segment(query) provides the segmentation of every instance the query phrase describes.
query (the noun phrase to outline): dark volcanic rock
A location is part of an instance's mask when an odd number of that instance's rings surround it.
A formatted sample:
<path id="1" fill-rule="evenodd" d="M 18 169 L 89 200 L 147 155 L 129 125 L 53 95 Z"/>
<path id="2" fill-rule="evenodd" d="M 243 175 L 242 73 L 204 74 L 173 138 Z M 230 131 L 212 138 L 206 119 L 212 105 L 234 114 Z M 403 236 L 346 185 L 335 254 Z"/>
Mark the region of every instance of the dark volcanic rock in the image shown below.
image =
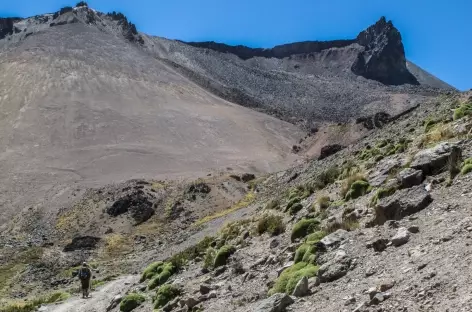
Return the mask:
<path id="1" fill-rule="evenodd" d="M 320 160 L 321 160 L 330 156 L 336 153 L 345 148 L 344 146 L 337 144 L 332 144 L 334 145 L 329 145 L 322 147 L 320 154 L 318 158 Z"/>
<path id="2" fill-rule="evenodd" d="M 357 43 L 365 47 L 364 52 L 360 52 L 351 69 L 355 74 L 363 76 L 366 78 L 376 80 L 388 85 L 395 85 L 408 84 L 419 85 L 418 80 L 407 70 L 405 53 L 400 32 L 394 27 L 391 21 L 387 21 L 383 16 L 377 23 L 359 34 L 357 38 Z"/>
<path id="3" fill-rule="evenodd" d="M 374 129 L 375 128 L 381 128 L 390 121 L 390 115 L 384 112 L 380 112 L 373 115 L 357 118 L 356 121 L 357 124 L 362 123 L 364 127 L 370 130 Z"/>
<path id="4" fill-rule="evenodd" d="M 78 237 L 75 237 L 70 244 L 66 245 L 64 248 L 64 252 L 69 252 L 77 250 L 87 250 L 94 249 L 99 241 L 100 241 L 100 238 L 91 236 L 82 236 Z"/>
<path id="5" fill-rule="evenodd" d="M 21 20 L 21 18 L 0 18 L 0 40 L 4 38 L 8 35 L 9 35 L 13 34 L 14 28 L 13 24 Z"/>
<path id="6" fill-rule="evenodd" d="M 255 179 L 255 175 L 253 174 L 248 173 L 244 173 L 241 177 L 241 179 L 243 182 L 247 182 L 251 181 Z"/>
<path id="7" fill-rule="evenodd" d="M 127 195 L 121 198 L 116 201 L 106 210 L 108 214 L 115 217 L 125 213 L 129 212 L 132 218 L 139 224 L 148 220 L 154 213 L 153 204 L 144 193 L 143 191 L 139 190 L 135 192 Z"/>

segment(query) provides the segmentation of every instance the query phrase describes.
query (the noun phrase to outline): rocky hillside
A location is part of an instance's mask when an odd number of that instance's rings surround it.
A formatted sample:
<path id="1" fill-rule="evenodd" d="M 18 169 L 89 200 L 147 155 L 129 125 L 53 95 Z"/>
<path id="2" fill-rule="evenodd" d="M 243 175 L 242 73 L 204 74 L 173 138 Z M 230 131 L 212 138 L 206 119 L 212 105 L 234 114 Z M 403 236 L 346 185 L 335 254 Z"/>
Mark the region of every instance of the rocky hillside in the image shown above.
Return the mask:
<path id="1" fill-rule="evenodd" d="M 468 210 L 472 178 L 472 94 L 436 89 L 447 86 L 405 59 L 400 33 L 384 18 L 351 41 L 297 43 L 266 50 L 207 43 L 185 43 L 139 34 L 134 25 L 119 13 L 102 14 L 82 5 L 31 18 L 2 20 L 0 46 L 0 140 L 2 144 L 0 238 L 0 312 L 185 311 L 352 311 L 471 311 L 472 304 L 468 270 L 472 224 Z M 84 260 L 90 263 L 94 273 L 92 299 L 80 300 L 77 294 L 77 268 Z M 249 106 L 314 129 L 309 137 L 293 124 L 241 106 Z M 320 143 L 320 154 L 294 164 Z M 339 115 L 320 114 L 329 105 Z M 344 138 L 343 145 L 330 140 L 334 134 Z"/>

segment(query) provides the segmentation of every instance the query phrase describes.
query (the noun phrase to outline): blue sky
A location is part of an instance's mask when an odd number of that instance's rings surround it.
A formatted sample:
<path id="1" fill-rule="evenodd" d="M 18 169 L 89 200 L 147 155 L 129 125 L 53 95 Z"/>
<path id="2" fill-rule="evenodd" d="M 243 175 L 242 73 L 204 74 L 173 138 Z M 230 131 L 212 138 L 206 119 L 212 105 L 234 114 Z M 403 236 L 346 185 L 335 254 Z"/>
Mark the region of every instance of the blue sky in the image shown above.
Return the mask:
<path id="1" fill-rule="evenodd" d="M 472 0 L 397 0 L 393 1 L 375 0 L 234 0 L 90 0 L 88 5 L 100 11 L 121 11 L 143 32 L 164 37 L 189 41 L 213 40 L 230 44 L 242 44 L 254 47 L 269 47 L 283 43 L 306 40 L 325 40 L 345 38 L 352 38 L 383 15 L 392 20 L 402 34 L 408 59 L 447 82 L 462 90 L 472 89 Z M 0 16 L 30 16 L 47 12 L 53 12 L 66 5 L 74 5 L 77 1 L 55 0 L 19 0 L 11 1 L 1 0 Z"/>

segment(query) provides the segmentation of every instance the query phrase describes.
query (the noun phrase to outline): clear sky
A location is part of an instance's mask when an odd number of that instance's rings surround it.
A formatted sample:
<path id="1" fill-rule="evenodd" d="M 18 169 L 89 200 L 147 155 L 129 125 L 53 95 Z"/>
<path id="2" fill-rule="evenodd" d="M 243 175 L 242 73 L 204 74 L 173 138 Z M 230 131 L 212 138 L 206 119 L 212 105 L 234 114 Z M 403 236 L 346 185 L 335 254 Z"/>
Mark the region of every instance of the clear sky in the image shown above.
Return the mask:
<path id="1" fill-rule="evenodd" d="M 138 30 L 149 34 L 188 41 L 203 41 L 210 40 L 232 44 L 242 44 L 254 47 L 270 47 L 278 44 L 306 40 L 323 40 L 353 38 L 362 30 L 376 21 L 383 15 L 392 20 L 402 34 L 408 59 L 445 81 L 462 90 L 472 89 L 472 0 L 323 0 L 148 0 L 88 0 L 89 6 L 103 12 L 119 11 L 125 14 L 129 20 L 137 25 Z M 12 1 L 0 0 L 0 16 L 16 16 L 25 17 L 48 12 L 53 12 L 66 5 L 75 5 L 76 1 L 58 0 L 16 0 Z"/>

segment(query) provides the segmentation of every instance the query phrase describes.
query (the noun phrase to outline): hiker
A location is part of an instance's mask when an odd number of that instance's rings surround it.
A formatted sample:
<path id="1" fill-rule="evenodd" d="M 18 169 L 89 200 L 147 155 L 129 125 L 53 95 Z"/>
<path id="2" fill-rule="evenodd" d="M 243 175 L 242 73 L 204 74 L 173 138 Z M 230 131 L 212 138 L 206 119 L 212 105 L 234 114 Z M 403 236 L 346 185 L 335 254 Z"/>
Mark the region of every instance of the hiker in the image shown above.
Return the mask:
<path id="1" fill-rule="evenodd" d="M 89 294 L 91 277 L 92 277 L 92 273 L 91 270 L 86 262 L 83 262 L 82 266 L 78 272 L 78 276 L 81 282 L 81 286 L 82 290 L 83 298 L 88 298 Z"/>

